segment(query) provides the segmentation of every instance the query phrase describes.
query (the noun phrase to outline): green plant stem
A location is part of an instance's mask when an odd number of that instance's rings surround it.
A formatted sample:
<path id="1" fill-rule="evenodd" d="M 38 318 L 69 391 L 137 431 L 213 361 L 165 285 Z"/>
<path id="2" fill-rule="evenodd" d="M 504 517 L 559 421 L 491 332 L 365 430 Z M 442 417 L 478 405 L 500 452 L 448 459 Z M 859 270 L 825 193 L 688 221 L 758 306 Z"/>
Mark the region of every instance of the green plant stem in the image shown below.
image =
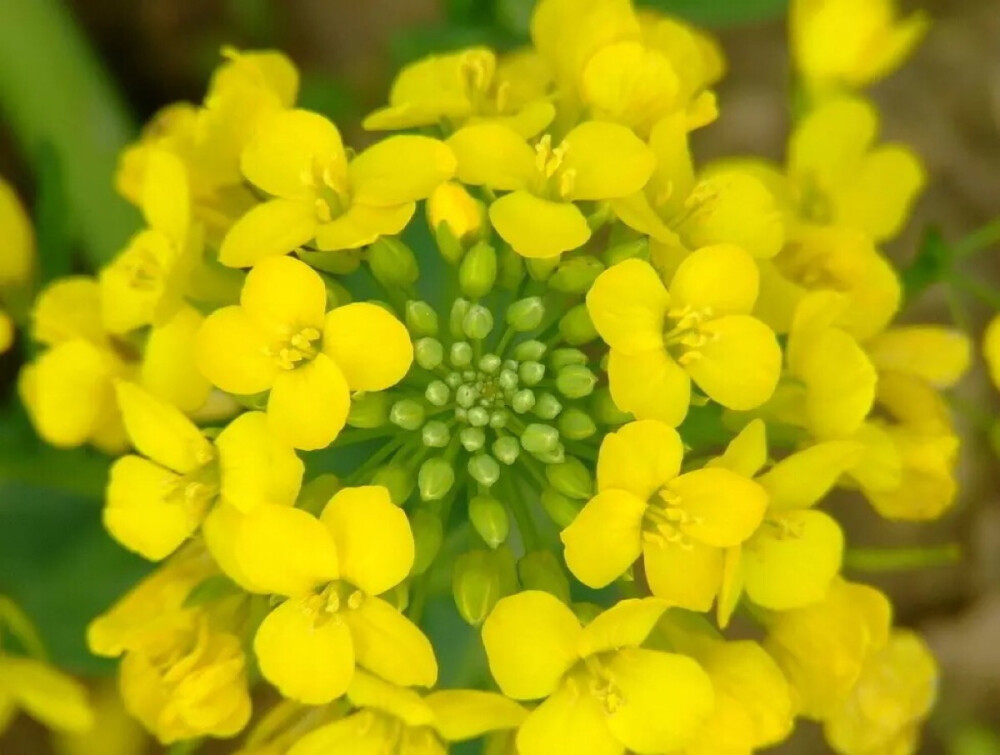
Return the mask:
<path id="1" fill-rule="evenodd" d="M 997 218 L 969 234 L 953 245 L 953 252 L 955 260 L 963 260 L 1000 242 L 1000 218 Z"/>
<path id="2" fill-rule="evenodd" d="M 952 565 L 960 560 L 962 556 L 961 547 L 957 544 L 946 544 L 937 546 L 906 548 L 856 548 L 847 550 L 844 555 L 844 563 L 847 568 L 867 572 L 891 572 Z"/>

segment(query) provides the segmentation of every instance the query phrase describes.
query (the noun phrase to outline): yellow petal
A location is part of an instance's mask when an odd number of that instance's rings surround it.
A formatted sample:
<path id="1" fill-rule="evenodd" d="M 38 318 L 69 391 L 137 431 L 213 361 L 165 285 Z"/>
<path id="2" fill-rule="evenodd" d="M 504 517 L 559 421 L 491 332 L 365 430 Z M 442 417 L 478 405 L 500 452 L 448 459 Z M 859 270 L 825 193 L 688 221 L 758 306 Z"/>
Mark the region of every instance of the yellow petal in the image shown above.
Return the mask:
<path id="1" fill-rule="evenodd" d="M 340 489 L 323 509 L 321 520 L 331 533 L 337 548 L 342 578 L 369 594 L 377 595 L 395 587 L 408 575 L 414 561 L 414 543 L 408 520 L 402 509 L 392 503 L 388 490 L 380 485 Z"/>
<path id="2" fill-rule="evenodd" d="M 580 623 L 570 609 L 549 593 L 540 591 L 526 591 L 500 599 L 484 623 L 482 635 L 491 672 L 502 692 L 513 699 L 530 700 L 546 697 L 555 691 L 563 676 L 578 659 L 577 649 L 582 633 Z"/>
<path id="3" fill-rule="evenodd" d="M 939 388 L 952 387 L 969 368 L 971 357 L 971 345 L 967 336 L 960 331 L 932 325 L 895 326 L 881 333 L 866 343 L 866 349 L 873 364 L 880 371 L 891 370 L 916 375 Z"/>
<path id="4" fill-rule="evenodd" d="M 268 399 L 267 412 L 270 427 L 282 441 L 298 449 L 313 450 L 324 448 L 334 441 L 345 424 L 350 407 L 350 390 L 342 372 L 325 354 L 321 353 L 307 364 L 289 371 L 283 371 L 276 377 Z"/>
<path id="5" fill-rule="evenodd" d="M 657 272 L 649 263 L 636 259 L 629 259 L 611 267 L 600 274 L 592 285 L 586 296 L 587 309 L 596 330 L 610 347 L 625 354 L 633 354 L 662 348 L 666 313 L 670 305 L 670 297 Z"/>
<path id="6" fill-rule="evenodd" d="M 677 234 L 667 226 L 650 203 L 649 198 L 641 191 L 624 197 L 620 197 L 610 200 L 610 204 L 617 218 L 632 229 L 649 236 L 659 242 L 680 244 Z"/>
<path id="7" fill-rule="evenodd" d="M 52 345 L 79 338 L 98 345 L 107 341 L 102 318 L 100 288 L 97 279 L 81 276 L 71 276 L 54 281 L 39 294 L 32 312 L 33 337 L 40 343 Z"/>
<path id="8" fill-rule="evenodd" d="M 587 503 L 569 526 L 561 532 L 560 537 L 565 547 L 564 558 L 569 569 L 582 583 L 593 588 L 600 588 L 609 584 L 624 573 L 640 555 L 642 519 L 647 503 L 629 492 L 615 489 L 605 489 Z"/>
<path id="9" fill-rule="evenodd" d="M 582 72 L 581 88 L 584 100 L 599 117 L 634 127 L 640 127 L 657 120 L 675 107 L 680 84 L 677 74 L 669 58 L 660 52 L 637 41 L 625 41 L 603 47 L 590 58 Z"/>
<path id="10" fill-rule="evenodd" d="M 527 258 L 550 258 L 579 247 L 588 241 L 591 234 L 589 226 L 582 212 L 573 203 L 553 201 L 540 198 L 526 191 L 518 190 L 502 197 L 490 205 L 489 217 L 498 234 L 513 247 L 516 252 Z"/>
<path id="11" fill-rule="evenodd" d="M 649 179 L 655 166 L 655 155 L 628 127 L 601 121 L 587 121 L 575 127 L 567 134 L 562 143 L 565 153 L 559 174 L 566 179 L 569 190 L 564 198 L 577 201 L 601 200 L 630 195 L 642 189 Z"/>
<path id="12" fill-rule="evenodd" d="M 255 266 L 247 275 L 240 297 L 241 306 L 259 327 L 270 333 L 287 337 L 291 333 L 307 328 L 312 328 L 322 332 L 326 310 L 326 288 L 320 275 L 307 264 L 291 257 L 277 257 L 264 260 Z"/>
<path id="13" fill-rule="evenodd" d="M 233 420 L 216 438 L 215 443 L 218 454 L 220 482 L 220 495 L 222 502 L 246 513 L 261 505 L 270 504 L 293 505 L 298 494 L 305 467 L 292 448 L 271 437 L 266 415 L 261 412 L 248 412 Z"/>
<path id="14" fill-rule="evenodd" d="M 604 709 L 598 699 L 590 693 L 585 681 L 562 684 L 525 719 L 516 736 L 516 750 L 519 755 L 550 755 L 562 752 L 585 753 L 589 755 L 623 755 L 624 747 L 612 734 L 606 723 Z"/>
<path id="15" fill-rule="evenodd" d="M 437 679 L 437 663 L 430 642 L 417 626 L 394 607 L 380 598 L 369 596 L 364 598 L 359 608 L 346 612 L 345 619 L 351 632 L 358 664 L 388 681 L 401 686 L 433 686 Z"/>
<path id="16" fill-rule="evenodd" d="M 824 512 L 811 510 L 792 510 L 784 513 L 765 524 L 744 548 L 745 593 L 757 604 L 770 609 L 780 611 L 795 608 L 821 600 L 840 569 L 843 546 L 843 535 L 838 524 Z"/>
<path id="17" fill-rule="evenodd" d="M 206 520 L 203 529 L 207 545 L 222 569 L 243 588 L 253 593 L 298 596 L 310 593 L 314 588 L 339 576 L 336 547 L 326 528 L 313 516 L 304 510 L 283 506 L 264 504 L 248 515 L 226 505 L 216 506 Z"/>
<path id="18" fill-rule="evenodd" d="M 713 710 L 714 695 L 710 679 L 696 662 L 686 656 L 643 649 L 629 649 L 615 653 L 608 662 L 608 673 L 622 696 L 622 703 L 607 716 L 607 724 L 618 740 L 629 749 L 641 753 L 662 753 L 677 750 L 692 742 Z"/>
<path id="19" fill-rule="evenodd" d="M 398 686 L 364 670 L 359 668 L 355 673 L 348 691 L 348 699 L 357 708 L 367 708 L 386 713 L 410 727 L 422 727 L 430 725 L 433 721 L 433 711 L 424 698 L 415 690 L 405 687 Z"/>
<path id="20" fill-rule="evenodd" d="M 413 348 L 409 333 L 403 323 L 380 306 L 368 303 L 352 303 L 334 309 L 326 315 L 323 339 L 323 350 L 343 372 L 352 391 L 380 391 L 395 385 L 405 376 L 413 361 Z"/>
<path id="21" fill-rule="evenodd" d="M 644 544 L 643 555 L 646 575 L 652 594 L 673 605 L 693 611 L 708 612 L 721 584 L 723 565 L 723 554 L 721 550 L 694 542 L 682 544 L 664 541 L 651 542 L 647 537 Z"/>
<path id="22" fill-rule="evenodd" d="M 708 463 L 712 466 L 723 467 L 743 476 L 753 478 L 766 463 L 768 451 L 766 437 L 766 425 L 762 419 L 754 419 L 745 426 L 740 432 L 727 446 L 723 455 Z"/>
<path id="23" fill-rule="evenodd" d="M 14 341 L 16 329 L 13 320 L 6 312 L 0 311 L 0 354 L 4 353 L 12 347 Z"/>
<path id="24" fill-rule="evenodd" d="M 769 493 L 771 509 L 807 508 L 823 498 L 847 470 L 853 468 L 861 458 L 864 448 L 861 444 L 847 441 L 830 441 L 817 444 L 784 458 L 757 480 Z"/>
<path id="25" fill-rule="evenodd" d="M 466 185 L 484 185 L 496 190 L 511 191 L 526 188 L 535 175 L 535 153 L 523 138 L 510 128 L 498 124 L 482 123 L 463 127 L 446 141 L 457 159 L 457 179 Z"/>
<path id="26" fill-rule="evenodd" d="M 348 171 L 353 201 L 377 207 L 389 207 L 424 199 L 439 185 L 451 178 L 456 169 L 456 159 L 450 148 L 439 140 L 417 135 L 397 135 L 385 139 L 366 149 L 350 162 Z"/>
<path id="27" fill-rule="evenodd" d="M 682 532 L 691 538 L 711 546 L 723 548 L 734 546 L 745 540 L 759 526 L 768 502 L 768 497 L 764 488 L 753 480 L 724 468 L 703 468 L 682 475 L 665 485 L 670 497 L 676 496 L 676 506 L 692 518 L 690 522 L 682 520 L 679 526 Z"/>
<path id="28" fill-rule="evenodd" d="M 0 227 L 5 228 L 5 253 L 0 260 L 0 285 L 13 285 L 25 283 L 29 277 L 34 266 L 35 244 L 34 232 L 26 210 L 13 189 L 6 181 L 0 180 Z"/>
<path id="29" fill-rule="evenodd" d="M 151 149 L 147 156 L 145 179 L 143 183 L 141 206 L 145 220 L 150 227 L 162 232 L 176 244 L 184 243 L 190 222 L 190 195 L 185 167 L 180 159 L 164 149 Z"/>
<path id="30" fill-rule="evenodd" d="M 314 206 L 306 200 L 272 199 L 251 209 L 230 227 L 223 240 L 219 250 L 219 261 L 228 267 L 241 268 L 250 267 L 263 260 L 287 254 L 310 241 L 316 236 L 319 224 Z"/>
<path id="31" fill-rule="evenodd" d="M 312 730 L 297 739 L 285 755 L 327 755 L 332 752 L 349 752 L 353 755 L 382 755 L 385 751 L 386 741 L 391 739 L 389 728 L 391 724 L 390 719 L 382 720 L 375 717 L 370 711 L 363 710 Z"/>
<path id="32" fill-rule="evenodd" d="M 628 491 L 644 502 L 656 491 L 679 473 L 683 454 L 681 439 L 674 428 L 651 419 L 627 423 L 616 431 L 607 434 L 601 444 L 597 467 L 597 479 L 599 491 L 616 489 Z"/>
<path id="33" fill-rule="evenodd" d="M 336 126 L 323 116 L 303 110 L 281 110 L 260 119 L 254 134 L 243 151 L 241 159 L 241 169 L 249 181 L 272 195 L 285 198 L 311 199 L 314 195 L 306 180 L 312 180 L 318 169 L 330 173 L 320 177 L 342 187 L 346 176 L 346 163 L 341 138 Z"/>
<path id="34" fill-rule="evenodd" d="M 773 331 L 757 319 L 746 315 L 732 315 L 709 321 L 701 326 L 701 330 L 710 340 L 696 350 L 697 358 L 682 363 L 694 382 L 713 400 L 725 407 L 738 410 L 748 410 L 761 405 L 773 395 L 781 372 L 782 353 Z M 691 358 L 692 353 L 688 352 L 685 357 Z"/>
<path id="35" fill-rule="evenodd" d="M 211 384 L 199 371 L 194 358 L 197 336 L 204 319 L 193 307 L 184 306 L 167 323 L 152 328 L 147 339 L 140 371 L 140 385 L 152 394 L 188 413 L 196 411 L 205 403 L 211 390 Z"/>
<path id="36" fill-rule="evenodd" d="M 229 306 L 215 310 L 204 321 L 197 335 L 195 346 L 195 358 L 199 371 L 212 383 L 227 392 L 246 395 L 258 393 L 270 389 L 279 371 L 275 358 L 269 355 L 270 344 L 265 334 L 240 306 Z"/>
<path id="37" fill-rule="evenodd" d="M 608 368 L 611 395 L 616 406 L 623 411 L 629 412 L 639 419 L 657 420 L 674 427 L 682 422 L 688 411 L 691 387 L 689 375 L 668 355 L 664 348 L 628 356 L 612 348 Z"/>
<path id="38" fill-rule="evenodd" d="M 354 672 L 355 662 L 351 633 L 345 622 L 338 617 L 320 615 L 323 609 L 316 606 L 317 595 L 304 598 L 291 598 L 270 612 L 258 629 L 254 641 L 254 648 L 262 675 L 278 689 L 284 697 L 310 705 L 319 705 L 331 702 L 346 693 Z"/>
<path id="39" fill-rule="evenodd" d="M 424 699 L 434 713 L 434 728 L 449 742 L 461 741 L 478 737 L 489 732 L 517 728 L 527 715 L 527 711 L 515 702 L 495 693 L 476 690 L 442 690 L 430 694 Z"/>
<path id="40" fill-rule="evenodd" d="M 807 181 L 811 181 L 828 190 L 849 180 L 858 169 L 862 158 L 874 139 L 878 128 L 878 115 L 872 104 L 860 98 L 844 97 L 827 102 L 807 115 L 793 133 L 789 145 L 789 171 Z"/>
<path id="41" fill-rule="evenodd" d="M 726 629 L 743 593 L 745 579 L 743 569 L 743 555 L 741 546 L 725 549 L 722 572 L 721 583 L 719 587 L 716 606 L 717 622 L 720 628 Z"/>
<path id="42" fill-rule="evenodd" d="M 139 452 L 162 465 L 182 474 L 191 472 L 212 460 L 215 455 L 211 444 L 194 423 L 176 408 L 155 398 L 134 384 L 121 381 L 116 384 L 116 392 L 124 423 L 134 446 Z"/>
<path id="43" fill-rule="evenodd" d="M 909 149 L 900 145 L 886 145 L 871 152 L 862 161 L 850 184 L 836 193 L 833 198 L 837 222 L 866 231 L 877 241 L 887 240 L 897 235 L 905 223 L 914 202 L 927 180 L 926 173 L 920 159 Z"/>
<path id="44" fill-rule="evenodd" d="M 174 551 L 197 530 L 205 513 L 203 505 L 192 505 L 184 498 L 182 479 L 171 471 L 137 456 L 120 457 L 111 468 L 103 517 L 104 525 L 115 539 L 126 547 L 153 561 L 161 560 Z"/>
<path id="45" fill-rule="evenodd" d="M 85 689 L 82 684 L 42 662 L 33 659 L 5 656 L 0 659 L 0 675 L 3 691 L 10 696 L 31 716 L 48 727 L 63 731 L 82 732 L 87 730 L 93 725 L 94 715 Z"/>
<path id="46" fill-rule="evenodd" d="M 647 190 L 654 199 L 661 214 L 665 216 L 675 216 L 683 212 L 686 200 L 695 184 L 694 167 L 688 141 L 689 128 L 682 113 L 661 118 L 652 128 L 650 134 L 649 145 L 656 157 L 656 169 Z"/>
<path id="47" fill-rule="evenodd" d="M 146 229 L 131 238 L 125 250 L 99 273 L 103 322 L 106 328 L 113 333 L 124 333 L 152 323 L 155 315 L 168 297 L 168 277 L 179 264 L 179 250 L 163 232 Z M 140 281 L 138 276 L 148 276 L 148 280 Z"/>
<path id="48" fill-rule="evenodd" d="M 614 605 L 597 616 L 584 629 L 580 644 L 580 655 L 585 657 L 626 647 L 638 647 L 643 644 L 658 621 L 669 606 L 667 602 L 657 598 L 622 599 Z"/>
<path id="49" fill-rule="evenodd" d="M 345 213 L 328 222 L 320 224 L 316 232 L 316 246 L 323 251 L 331 251 L 356 249 L 371 243 L 381 236 L 391 236 L 402 232 L 415 212 L 415 203 L 410 202 L 388 207 L 376 207 L 354 202 Z"/>
<path id="50" fill-rule="evenodd" d="M 729 244 L 719 244 L 698 249 L 682 261 L 670 283 L 671 306 L 678 308 L 688 305 L 696 309 L 708 308 L 713 316 L 751 313 L 758 294 L 759 274 L 755 262 L 745 250 Z"/>

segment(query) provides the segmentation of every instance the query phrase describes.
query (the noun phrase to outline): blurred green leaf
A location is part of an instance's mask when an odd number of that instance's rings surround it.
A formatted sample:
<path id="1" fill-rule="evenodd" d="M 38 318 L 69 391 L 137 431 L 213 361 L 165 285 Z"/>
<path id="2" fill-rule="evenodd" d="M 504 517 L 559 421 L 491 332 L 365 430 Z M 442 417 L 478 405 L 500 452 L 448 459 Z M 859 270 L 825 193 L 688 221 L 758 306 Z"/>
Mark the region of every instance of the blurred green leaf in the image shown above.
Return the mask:
<path id="1" fill-rule="evenodd" d="M 901 271 L 901 277 L 906 298 L 910 300 L 935 283 L 942 281 L 950 272 L 953 254 L 951 249 L 938 228 L 930 226 L 925 232 L 916 255 L 910 264 Z"/>
<path id="2" fill-rule="evenodd" d="M 656 9 L 682 18 L 696 24 L 714 28 L 725 28 L 769 21 L 783 17 L 787 11 L 788 0 L 638 0 L 637 4 Z"/>
<path id="3" fill-rule="evenodd" d="M 36 163 L 36 192 L 34 213 L 41 283 L 46 283 L 56 278 L 70 274 L 72 270 L 72 246 L 68 225 L 69 210 L 65 187 L 65 177 L 58 152 L 47 142 L 40 146 Z"/>

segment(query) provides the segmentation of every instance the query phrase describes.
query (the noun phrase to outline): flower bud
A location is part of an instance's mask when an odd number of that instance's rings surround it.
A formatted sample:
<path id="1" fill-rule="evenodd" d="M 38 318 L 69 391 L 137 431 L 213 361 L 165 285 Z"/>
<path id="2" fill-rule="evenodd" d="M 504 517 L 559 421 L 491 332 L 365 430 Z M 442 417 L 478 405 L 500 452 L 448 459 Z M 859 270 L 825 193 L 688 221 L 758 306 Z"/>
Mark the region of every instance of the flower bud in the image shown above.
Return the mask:
<path id="1" fill-rule="evenodd" d="M 508 245 L 504 245 L 498 255 L 498 267 L 497 284 L 499 288 L 506 290 L 516 290 L 521 283 L 525 275 L 524 259 Z"/>
<path id="2" fill-rule="evenodd" d="M 432 448 L 443 448 L 447 446 L 450 441 L 451 435 L 448 425 L 440 420 L 431 420 L 424 425 L 421 431 L 423 445 Z"/>
<path id="3" fill-rule="evenodd" d="M 440 500 L 449 492 L 455 481 L 455 472 L 452 464 L 442 457 L 433 457 L 423 462 L 418 473 L 418 484 L 421 499 L 427 501 Z"/>
<path id="4" fill-rule="evenodd" d="M 584 464 L 578 459 L 574 457 L 568 457 L 563 463 L 548 465 L 545 470 L 548 481 L 557 492 L 574 499 L 585 500 L 590 498 L 593 494 L 593 478 Z"/>
<path id="5" fill-rule="evenodd" d="M 516 392 L 511 400 L 511 407 L 515 413 L 523 414 L 529 411 L 534 407 L 536 399 L 534 392 L 526 388 Z"/>
<path id="6" fill-rule="evenodd" d="M 501 360 L 500 357 L 494 354 L 486 354 L 478 361 L 478 366 L 481 371 L 488 374 L 496 374 L 500 368 L 501 364 Z"/>
<path id="7" fill-rule="evenodd" d="M 374 474 L 371 481 L 371 485 L 380 485 L 386 488 L 389 492 L 392 502 L 398 506 L 402 506 L 409 497 L 413 491 L 415 483 L 412 473 L 404 466 L 394 463 L 389 463 L 379 468 Z"/>
<path id="8" fill-rule="evenodd" d="M 611 247 L 605 251 L 604 256 L 605 261 L 608 267 L 612 267 L 620 262 L 633 258 L 649 259 L 649 241 L 647 236 L 641 238 Z"/>
<path id="9" fill-rule="evenodd" d="M 333 496 L 343 487 L 339 478 L 333 474 L 321 474 L 303 485 L 297 500 L 297 506 L 318 516 Z"/>
<path id="10" fill-rule="evenodd" d="M 517 439 L 511 436 L 505 436 L 497 439 L 492 446 L 493 455 L 501 462 L 509 466 L 515 463 L 520 453 L 520 445 Z"/>
<path id="11" fill-rule="evenodd" d="M 551 520 L 561 529 L 566 527 L 573 522 L 582 507 L 582 503 L 558 492 L 551 488 L 547 488 L 541 492 L 540 500 L 543 508 Z"/>
<path id="12" fill-rule="evenodd" d="M 390 396 L 382 392 L 359 392 L 352 397 L 351 404 L 347 420 L 348 425 L 355 428 L 370 429 L 383 426 L 389 419 Z"/>
<path id="13" fill-rule="evenodd" d="M 570 440 L 583 440 L 592 436 L 597 432 L 597 427 L 595 422 L 587 413 L 576 407 L 570 407 L 563 412 L 558 419 L 558 426 L 561 435 Z"/>
<path id="14" fill-rule="evenodd" d="M 368 249 L 368 262 L 373 275 L 383 286 L 390 287 L 409 288 L 419 279 L 419 269 L 415 255 L 409 247 L 397 238 L 388 236 L 381 236 Z"/>
<path id="15" fill-rule="evenodd" d="M 570 365 L 559 370 L 556 377 L 556 387 L 559 392 L 571 400 L 583 398 L 590 395 L 593 391 L 597 383 L 597 378 L 587 367 L 579 365 Z"/>
<path id="16" fill-rule="evenodd" d="M 417 364 L 422 368 L 429 371 L 434 370 L 442 364 L 444 359 L 444 348 L 441 342 L 435 338 L 429 337 L 424 337 L 415 342 L 414 347 L 414 358 Z"/>
<path id="17" fill-rule="evenodd" d="M 460 265 L 458 276 L 460 289 L 463 294 L 472 299 L 479 299 L 491 291 L 497 278 L 497 255 L 495 249 L 486 242 L 478 242 L 467 252 Z"/>
<path id="18" fill-rule="evenodd" d="M 532 423 L 527 426 L 521 436 L 520 441 L 523 448 L 531 454 L 544 453 L 555 449 L 559 441 L 558 431 L 552 426 L 544 424 Z"/>
<path id="19" fill-rule="evenodd" d="M 350 303 L 354 300 L 351 292 L 338 281 L 327 278 L 324 282 L 326 290 L 327 306 L 328 311 Z"/>
<path id="20" fill-rule="evenodd" d="M 534 280 L 542 282 L 546 281 L 559 265 L 560 261 L 560 256 L 545 258 L 533 258 L 525 259 L 525 267 L 530 277 Z"/>
<path id="21" fill-rule="evenodd" d="M 539 452 L 532 454 L 535 458 L 545 464 L 559 464 L 566 460 L 565 449 L 560 441 L 555 447 L 547 451 Z"/>
<path id="22" fill-rule="evenodd" d="M 546 371 L 544 365 L 535 361 L 525 361 L 520 364 L 518 372 L 520 382 L 529 387 L 536 385 L 544 378 Z"/>
<path id="23" fill-rule="evenodd" d="M 516 565 L 522 588 L 526 590 L 538 590 L 550 593 L 564 603 L 568 603 L 570 599 L 570 591 L 569 580 L 558 559 L 552 551 L 546 550 L 538 550 L 527 554 L 520 559 Z"/>
<path id="24" fill-rule="evenodd" d="M 619 409 L 615 404 L 611 397 L 609 389 L 605 387 L 594 392 L 591 401 L 591 415 L 600 423 L 613 426 L 622 424 L 632 419 L 632 415 Z"/>
<path id="25" fill-rule="evenodd" d="M 589 361 L 587 355 L 581 350 L 574 348 L 564 348 L 555 349 L 550 356 L 549 363 L 552 369 L 556 371 L 571 365 L 586 365 Z"/>
<path id="26" fill-rule="evenodd" d="M 507 426 L 509 415 L 505 409 L 497 409 L 490 412 L 489 417 L 489 426 L 494 429 L 501 429 Z"/>
<path id="27" fill-rule="evenodd" d="M 565 293 L 576 294 L 586 293 L 596 278 L 605 270 L 604 264 L 595 257 L 587 255 L 564 260 L 546 282 L 551 289 Z"/>
<path id="28" fill-rule="evenodd" d="M 495 498 L 488 496 L 474 496 L 469 502 L 469 519 L 476 531 L 490 548 L 495 549 L 506 540 L 509 533 L 509 519 L 507 511 L 503 504 Z"/>
<path id="29" fill-rule="evenodd" d="M 482 227 L 484 210 L 482 203 L 477 200 L 458 182 L 445 182 L 438 185 L 428 198 L 426 206 L 428 222 L 432 230 L 437 233 L 444 225 L 455 240 L 461 241 L 471 237 L 478 233 Z"/>
<path id="30" fill-rule="evenodd" d="M 467 552 L 459 556 L 454 565 L 452 585 L 453 595 L 458 612 L 469 625 L 478 627 L 487 617 L 501 596 L 501 577 L 498 559 L 489 551 L 480 549 Z"/>
<path id="31" fill-rule="evenodd" d="M 423 574 L 430 566 L 438 554 L 443 540 L 443 526 L 439 516 L 425 508 L 418 508 L 410 515 L 410 526 L 413 534 L 415 550 L 414 562 L 411 571 L 413 575 Z"/>
<path id="32" fill-rule="evenodd" d="M 436 336 L 439 328 L 439 322 L 437 313 L 427 302 L 418 300 L 408 300 L 405 306 L 405 319 L 407 327 L 413 336 Z"/>
<path id="33" fill-rule="evenodd" d="M 494 322 L 492 312 L 487 308 L 478 304 L 474 304 L 469 309 L 463 319 L 462 326 L 464 334 L 469 338 L 477 341 L 482 340 L 487 337 L 493 328 Z"/>
<path id="34" fill-rule="evenodd" d="M 490 413 L 484 408 L 480 406 L 476 406 L 468 409 L 467 419 L 470 425 L 476 428 L 483 428 L 488 425 L 490 418 Z"/>
<path id="35" fill-rule="evenodd" d="M 472 361 L 474 353 L 472 348 L 469 342 L 459 341 L 452 344 L 449 355 L 449 360 L 451 365 L 457 368 L 461 368 L 469 366 Z"/>
<path id="36" fill-rule="evenodd" d="M 545 344 L 537 340 L 531 340 L 520 343 L 516 346 L 513 351 L 514 358 L 519 361 L 540 361 L 545 355 L 547 348 Z"/>
<path id="37" fill-rule="evenodd" d="M 580 304 L 570 309 L 560 320 L 558 327 L 561 334 L 567 343 L 576 346 L 587 343 L 595 339 L 598 335 L 585 304 Z"/>
<path id="38" fill-rule="evenodd" d="M 390 422 L 405 430 L 417 430 L 423 425 L 426 415 L 423 404 L 413 399 L 404 399 L 394 403 L 390 409 L 389 418 Z"/>
<path id="39" fill-rule="evenodd" d="M 511 328 L 518 332 L 525 332 L 537 329 L 541 324 L 545 314 L 545 307 L 542 299 L 537 296 L 533 296 L 520 299 L 512 303 L 506 311 L 506 321 Z"/>
<path id="40" fill-rule="evenodd" d="M 297 256 L 311 266 L 321 271 L 337 275 L 347 275 L 357 270 L 360 265 L 362 256 L 361 250 L 338 250 L 334 251 L 297 251 Z"/>
<path id="41" fill-rule="evenodd" d="M 555 419 L 559 415 L 562 410 L 562 404 L 553 394 L 546 392 L 537 396 L 534 408 L 534 413 L 542 419 L 547 420 Z"/>
<path id="42" fill-rule="evenodd" d="M 472 453 L 482 450 L 485 444 L 486 436 L 485 431 L 480 427 L 466 427 L 461 430 L 459 436 L 460 442 L 462 446 L 467 452 Z"/>
<path id="43" fill-rule="evenodd" d="M 451 391 L 447 384 L 441 380 L 435 380 L 429 383 L 425 391 L 425 398 L 432 406 L 439 407 L 445 406 L 448 402 L 451 396 Z"/>
<path id="44" fill-rule="evenodd" d="M 496 483 L 499 478 L 501 470 L 498 461 L 488 454 L 483 453 L 472 456 L 467 465 L 467 470 L 470 476 L 477 482 L 486 487 L 491 487 Z"/>

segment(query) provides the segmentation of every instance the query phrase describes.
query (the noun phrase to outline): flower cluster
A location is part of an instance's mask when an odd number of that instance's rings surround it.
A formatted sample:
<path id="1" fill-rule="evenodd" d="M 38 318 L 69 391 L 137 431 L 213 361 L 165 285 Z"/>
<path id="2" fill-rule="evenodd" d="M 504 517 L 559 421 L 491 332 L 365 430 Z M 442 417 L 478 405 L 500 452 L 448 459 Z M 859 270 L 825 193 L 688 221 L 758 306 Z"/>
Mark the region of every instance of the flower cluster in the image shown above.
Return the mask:
<path id="1" fill-rule="evenodd" d="M 120 682 L 127 708 L 163 743 L 244 732 L 243 755 L 447 751 L 450 743 L 486 736 L 491 753 L 743 753 L 781 742 L 799 717 L 821 722 L 832 748 L 847 755 L 911 752 L 934 697 L 936 665 L 919 636 L 894 626 L 885 595 L 841 577 L 845 538 L 826 496 L 834 489 L 857 490 L 887 519 L 927 520 L 954 503 L 957 439 L 942 394 L 967 368 L 970 346 L 957 332 L 934 326 L 892 325 L 901 303 L 901 282 L 877 246 L 899 234 L 927 176 L 907 147 L 879 141 L 877 111 L 860 88 L 890 72 L 919 40 L 923 19 L 896 20 L 890 0 L 794 0 L 792 33 L 801 104 L 783 165 L 743 155 L 697 166 L 688 136 L 719 117 L 714 87 L 726 70 L 718 44 L 699 29 L 620 0 L 539 0 L 531 21 L 532 47 L 503 55 L 480 46 L 418 60 L 396 77 L 387 105 L 366 117 L 367 130 L 396 132 L 355 153 L 325 116 L 295 107 L 298 73 L 280 53 L 227 51 L 202 104 L 165 108 L 121 159 L 118 189 L 141 209 L 146 226 L 98 276 L 55 281 L 35 303 L 31 331 L 40 353 L 21 375 L 21 393 L 40 435 L 57 446 L 93 445 L 114 454 L 104 513 L 106 528 L 122 545 L 161 565 L 89 629 L 93 652 L 121 658 Z M 252 716 L 250 686 L 259 674 L 282 698 L 268 713 Z M 472 659 L 486 649 L 481 671 L 457 669 L 454 645 L 469 634 Z M 439 630 L 430 613 L 462 618 L 474 631 Z"/>

